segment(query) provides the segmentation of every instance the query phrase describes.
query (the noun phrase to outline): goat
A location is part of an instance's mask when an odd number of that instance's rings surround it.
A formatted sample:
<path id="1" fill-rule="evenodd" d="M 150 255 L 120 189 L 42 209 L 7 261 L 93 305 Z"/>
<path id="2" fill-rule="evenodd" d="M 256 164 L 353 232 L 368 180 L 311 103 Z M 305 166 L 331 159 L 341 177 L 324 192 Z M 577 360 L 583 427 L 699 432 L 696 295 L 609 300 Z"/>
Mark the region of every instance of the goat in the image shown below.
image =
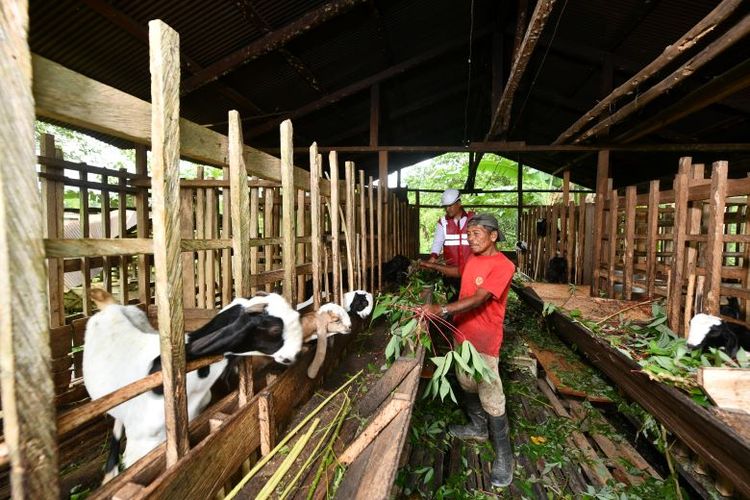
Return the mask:
<path id="1" fill-rule="evenodd" d="M 325 359 L 327 348 L 327 337 L 338 333 L 347 334 L 351 333 L 351 321 L 347 312 L 340 305 L 333 303 L 329 303 L 320 307 L 318 311 L 310 312 L 302 316 L 300 320 L 302 327 L 304 342 L 307 343 L 317 340 L 316 353 L 307 371 L 308 377 L 312 379 L 316 377 L 322 364 Z"/>
<path id="2" fill-rule="evenodd" d="M 687 344 L 690 349 L 701 349 L 706 352 L 711 347 L 723 350 L 729 357 L 735 357 L 740 347 L 750 353 L 750 331 L 746 326 L 722 320 L 718 317 L 701 313 L 695 315 L 690 321 Z"/>
<path id="3" fill-rule="evenodd" d="M 558 254 L 558 255 L 550 259 L 548 263 L 545 275 L 546 280 L 551 283 L 566 283 L 568 271 L 566 259 Z"/>
<path id="4" fill-rule="evenodd" d="M 359 318 L 364 319 L 372 312 L 374 302 L 372 294 L 364 290 L 354 290 L 344 294 L 344 309 L 351 315 L 357 315 Z"/>
<path id="5" fill-rule="evenodd" d="M 405 283 L 408 275 L 411 262 L 408 258 L 402 255 L 397 255 L 387 262 L 383 263 L 382 268 L 382 274 L 384 281 L 400 285 Z"/>
<path id="6" fill-rule="evenodd" d="M 738 297 L 728 297 L 726 305 L 720 305 L 720 314 L 724 316 L 730 317 L 738 320 L 740 319 L 741 311 Z"/>
<path id="7" fill-rule="evenodd" d="M 90 295 L 101 311 L 89 318 L 86 329 L 83 360 L 84 383 L 92 401 L 143 378 L 161 367 L 159 334 L 149 323 L 146 314 L 136 306 L 116 305 L 110 293 L 95 288 Z M 282 363 L 289 364 L 295 359 L 302 346 L 302 332 L 298 313 L 291 308 L 281 296 L 271 296 L 238 299 L 224 309 L 212 320 L 186 339 L 186 359 L 192 359 L 206 355 L 224 354 L 243 355 L 267 355 Z M 105 469 L 105 483 L 118 474 L 120 444 L 124 431 L 128 438 L 123 460 L 127 468 L 165 440 L 164 402 L 162 390 L 157 388 L 125 402 L 107 411 L 115 420 L 109 455 Z M 210 403 L 210 388 L 228 365 L 225 359 L 199 370 L 186 374 L 188 417 L 190 421 Z"/>
<path id="8" fill-rule="evenodd" d="M 515 248 L 518 254 L 526 254 L 528 251 L 528 246 L 527 242 L 523 241 L 517 241 Z"/>

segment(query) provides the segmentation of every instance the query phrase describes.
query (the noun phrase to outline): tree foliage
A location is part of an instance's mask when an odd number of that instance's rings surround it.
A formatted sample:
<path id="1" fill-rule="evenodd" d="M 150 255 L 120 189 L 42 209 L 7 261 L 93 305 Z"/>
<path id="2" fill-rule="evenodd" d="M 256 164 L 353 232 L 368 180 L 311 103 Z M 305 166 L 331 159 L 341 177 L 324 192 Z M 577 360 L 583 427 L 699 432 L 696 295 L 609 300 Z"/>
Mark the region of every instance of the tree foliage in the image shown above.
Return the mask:
<path id="1" fill-rule="evenodd" d="M 430 189 L 441 190 L 452 188 L 462 190 L 468 173 L 469 153 L 448 153 L 403 170 L 402 175 L 404 184 L 413 189 Z M 478 208 L 473 211 L 491 213 L 498 218 L 501 230 L 506 237 L 506 241 L 500 247 L 509 249 L 514 246 L 516 239 L 517 213 L 518 195 L 514 192 L 508 193 L 490 193 L 462 194 L 462 204 L 467 205 L 513 205 L 505 208 Z M 515 190 L 517 186 L 518 162 L 493 154 L 485 154 L 477 168 L 476 188 L 483 190 Z M 437 221 L 445 212 L 439 208 L 421 208 L 420 213 L 420 253 L 429 253 Z M 523 189 L 562 189 L 562 179 L 531 168 L 523 166 Z M 545 205 L 553 203 L 560 195 L 555 193 L 525 193 L 523 197 L 524 205 Z M 420 205 L 440 205 L 440 193 L 420 193 Z M 415 194 L 410 193 L 410 203 L 416 203 Z"/>

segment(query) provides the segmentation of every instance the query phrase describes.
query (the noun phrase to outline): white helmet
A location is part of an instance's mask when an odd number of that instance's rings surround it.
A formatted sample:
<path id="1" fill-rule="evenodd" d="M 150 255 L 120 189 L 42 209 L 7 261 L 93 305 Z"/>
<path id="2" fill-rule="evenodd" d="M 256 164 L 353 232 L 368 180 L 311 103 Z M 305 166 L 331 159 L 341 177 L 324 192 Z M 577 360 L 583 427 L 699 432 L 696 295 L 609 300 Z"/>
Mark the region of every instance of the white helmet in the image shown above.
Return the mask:
<path id="1" fill-rule="evenodd" d="M 441 201 L 441 205 L 444 207 L 450 206 L 460 200 L 460 192 L 456 189 L 447 189 L 442 194 Z"/>

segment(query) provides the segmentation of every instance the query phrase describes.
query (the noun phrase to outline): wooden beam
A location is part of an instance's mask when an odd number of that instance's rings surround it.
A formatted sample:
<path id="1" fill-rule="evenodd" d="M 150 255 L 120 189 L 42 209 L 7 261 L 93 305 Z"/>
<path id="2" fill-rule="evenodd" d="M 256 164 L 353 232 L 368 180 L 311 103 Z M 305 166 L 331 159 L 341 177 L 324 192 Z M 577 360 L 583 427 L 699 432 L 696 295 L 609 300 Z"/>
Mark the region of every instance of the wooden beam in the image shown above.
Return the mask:
<path id="1" fill-rule="evenodd" d="M 607 189 L 607 181 L 609 174 L 609 150 L 602 150 L 598 155 L 596 185 L 595 212 L 594 218 L 593 255 L 593 274 L 591 286 L 591 296 L 598 297 L 600 288 L 601 266 L 602 238 L 604 234 L 604 207 Z"/>
<path id="2" fill-rule="evenodd" d="M 579 143 L 597 135 L 617 123 L 628 117 L 691 76 L 701 68 L 745 37 L 750 31 L 750 15 L 747 15 L 725 34 L 716 40 L 661 81 L 643 93 L 639 93 L 637 99 L 629 103 L 610 116 L 602 120 L 590 129 L 579 136 L 573 143 Z"/>
<path id="3" fill-rule="evenodd" d="M 84 4 L 117 26 L 125 31 L 144 44 L 148 44 L 148 32 L 147 28 L 113 7 L 104 0 L 81 0 Z M 216 88 L 220 93 L 246 110 L 258 114 L 266 114 L 263 110 L 249 99 L 241 94 L 237 91 L 225 85 L 217 83 Z M 193 74 L 204 69 L 199 63 L 182 51 L 181 52 L 181 60 L 190 74 Z"/>
<path id="4" fill-rule="evenodd" d="M 153 140 L 152 155 L 152 192 L 154 247 L 154 260 L 156 272 L 156 302 L 158 313 L 163 378 L 166 431 L 166 458 L 168 467 L 172 465 L 189 450 L 187 400 L 185 388 L 184 312 L 181 298 L 183 273 L 180 251 L 180 216 L 178 211 L 180 195 L 177 180 L 179 175 L 180 130 L 179 125 L 179 87 L 180 77 L 179 54 L 179 35 L 162 21 L 149 21 L 151 88 L 153 106 L 152 125 Z"/>
<path id="5" fill-rule="evenodd" d="M 632 152 L 676 152 L 680 153 L 695 152 L 750 152 L 750 143 L 684 143 L 662 144 L 614 144 L 606 143 L 600 144 L 546 145 L 526 144 L 522 142 L 489 142 L 476 142 L 469 145 L 413 145 L 405 146 L 401 145 L 365 146 L 318 146 L 319 151 L 324 152 L 336 151 L 340 153 L 373 153 L 380 152 L 403 153 L 443 153 L 447 152 L 482 153 L 535 153 L 550 152 L 566 153 L 597 152 L 601 150 Z M 295 149 L 295 153 L 304 153 L 308 148 L 300 147 Z M 132 185 L 142 185 L 145 181 L 134 181 Z M 558 170 L 558 173 L 569 168 L 565 166 Z M 278 150 L 270 148 L 265 151 L 274 152 Z"/>
<path id="6" fill-rule="evenodd" d="M 145 145 L 151 145 L 151 104 L 128 94 L 93 80 L 37 55 L 32 55 L 34 98 L 37 116 L 51 119 L 82 128 Z M 228 137 L 184 119 L 180 119 L 180 154 L 185 158 L 204 164 L 223 167 L 227 165 L 228 153 Z M 280 181 L 280 159 L 245 145 L 243 152 L 248 174 L 276 182 Z M 305 190 L 309 184 L 309 172 L 298 167 L 295 171 L 295 187 Z M 329 196 L 330 190 L 328 180 L 321 182 L 321 193 Z"/>
<path id="7" fill-rule="evenodd" d="M 247 187 L 247 178 L 246 169 L 242 155 L 242 148 L 243 144 L 241 120 L 238 112 L 234 110 L 229 112 L 229 155 L 230 187 L 229 192 L 231 199 L 230 203 L 232 223 L 233 273 L 235 296 L 240 297 L 247 297 L 250 292 L 250 246 L 246 244 L 250 237 L 249 202 L 249 193 Z"/>
<path id="8" fill-rule="evenodd" d="M 307 64 L 289 50 L 282 46 L 276 50 L 285 60 L 290 67 L 313 89 L 318 92 L 322 92 L 321 84 Z M 265 35 L 273 32 L 273 28 L 265 18 L 260 14 L 251 1 L 247 0 L 239 0 L 236 4 L 247 21 L 254 25 L 260 31 Z"/>
<path id="9" fill-rule="evenodd" d="M 239 67 L 259 57 L 282 47 L 294 39 L 349 10 L 353 7 L 364 2 L 364 0 L 333 0 L 305 14 L 298 19 L 281 28 L 267 33 L 260 38 L 226 56 L 205 68 L 186 80 L 183 86 L 183 95 L 186 95 L 218 79 Z"/>
<path id="10" fill-rule="evenodd" d="M 532 55 L 554 6 L 556 0 L 539 0 L 532 15 L 529 25 L 523 40 L 514 58 L 507 84 L 505 86 L 499 102 L 493 113 L 490 127 L 486 138 L 501 135 L 506 135 L 509 129 L 511 110 L 514 98 Z"/>
<path id="11" fill-rule="evenodd" d="M 0 104 L 0 148 L 4 158 L 0 165 L 0 285 L 4 291 L 0 297 L 0 381 L 3 410 L 3 426 L 7 447 L 4 451 L 10 455 L 10 478 L 13 498 L 50 498 L 59 496 L 58 469 L 53 383 L 50 371 L 51 355 L 49 336 L 46 269 L 42 244 L 43 234 L 42 207 L 36 176 L 31 60 L 27 42 L 28 24 L 28 6 L 25 0 L 3 0 L 0 4 L 0 31 L 3 39 L 0 45 L 0 77 L 3 89 Z"/>
<path id="12" fill-rule="evenodd" d="M 673 44 L 666 47 L 662 53 L 648 65 L 627 81 L 613 91 L 555 139 L 555 144 L 561 144 L 568 141 L 589 123 L 606 111 L 619 99 L 634 92 L 637 88 L 676 58 L 697 44 L 704 36 L 712 31 L 719 24 L 730 16 L 742 2 L 742 0 L 724 0 L 723 2 Z"/>
<path id="13" fill-rule="evenodd" d="M 326 107 L 346 97 L 370 88 L 375 84 L 391 78 L 423 64 L 445 53 L 466 45 L 466 41 L 463 37 L 438 46 L 419 55 L 397 64 L 357 82 L 335 91 L 301 107 L 248 130 L 248 136 L 255 137 L 263 134 L 275 128 L 283 119 L 296 119 Z M 479 30 L 475 37 L 479 37 L 489 32 L 486 30 Z"/>
<path id="14" fill-rule="evenodd" d="M 750 87 L 750 61 L 746 60 L 732 69 L 712 79 L 712 80 L 672 105 L 636 125 L 616 138 L 614 142 L 630 143 L 681 119 L 714 103 L 719 102 L 736 93 Z"/>

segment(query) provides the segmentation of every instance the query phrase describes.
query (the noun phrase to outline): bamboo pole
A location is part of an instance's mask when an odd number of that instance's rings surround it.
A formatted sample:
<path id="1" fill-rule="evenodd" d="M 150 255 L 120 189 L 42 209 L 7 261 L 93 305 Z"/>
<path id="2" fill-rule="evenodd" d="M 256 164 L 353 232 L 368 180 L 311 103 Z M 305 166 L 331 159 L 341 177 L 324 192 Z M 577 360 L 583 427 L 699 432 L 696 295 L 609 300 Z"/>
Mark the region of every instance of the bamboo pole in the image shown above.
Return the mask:
<path id="1" fill-rule="evenodd" d="M 313 143 L 310 148 L 310 180 L 311 220 L 311 240 L 312 274 L 313 304 L 314 310 L 318 310 L 321 302 L 320 297 L 321 285 L 320 281 L 321 265 L 321 209 L 320 180 L 322 159 L 317 150 L 317 144 Z"/>

